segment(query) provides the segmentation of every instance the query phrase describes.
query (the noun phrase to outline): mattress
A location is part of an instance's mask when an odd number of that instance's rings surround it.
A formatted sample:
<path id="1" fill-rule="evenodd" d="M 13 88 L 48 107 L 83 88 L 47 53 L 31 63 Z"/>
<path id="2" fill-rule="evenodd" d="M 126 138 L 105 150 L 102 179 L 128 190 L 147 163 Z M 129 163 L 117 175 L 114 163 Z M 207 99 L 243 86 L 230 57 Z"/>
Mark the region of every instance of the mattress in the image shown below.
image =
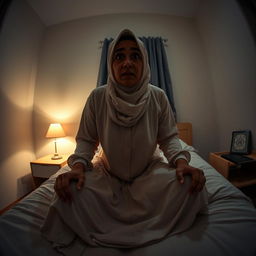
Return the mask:
<path id="1" fill-rule="evenodd" d="M 167 238 L 157 243 L 144 247 L 133 249 L 120 249 L 100 247 L 93 247 L 85 246 L 82 255 L 89 256 L 108 256 L 135 255 L 133 256 L 174 255 L 214 255 L 251 256 L 256 255 L 256 210 L 250 199 L 234 186 L 205 161 L 203 160 L 194 148 L 181 141 L 183 148 L 191 152 L 191 165 L 203 170 L 206 178 L 206 187 L 209 202 L 207 211 L 197 216 L 196 220 L 190 229 L 182 233 Z M 8 211 L 0 217 L 0 256 L 6 256 L 16 255 L 43 256 L 59 255 L 52 247 L 50 243 L 41 236 L 40 228 L 43 223 L 54 194 L 53 186 L 56 178 L 59 174 L 70 170 L 68 166 L 64 166 L 39 187 Z"/>

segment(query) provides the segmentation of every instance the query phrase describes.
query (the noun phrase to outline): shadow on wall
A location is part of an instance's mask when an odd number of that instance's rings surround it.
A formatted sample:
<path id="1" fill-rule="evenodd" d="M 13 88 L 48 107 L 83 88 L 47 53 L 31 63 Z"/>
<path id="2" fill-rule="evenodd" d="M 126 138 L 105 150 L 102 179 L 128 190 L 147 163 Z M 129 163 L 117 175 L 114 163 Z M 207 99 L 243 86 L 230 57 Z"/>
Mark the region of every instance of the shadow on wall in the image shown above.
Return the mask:
<path id="1" fill-rule="evenodd" d="M 0 139 L 1 143 L 0 154 L 0 169 L 1 181 L 0 190 L 4 190 L 0 193 L 3 194 L 4 191 L 9 194 L 14 198 L 22 196 L 30 191 L 31 191 L 32 181 L 30 173 L 30 169 L 29 162 L 35 159 L 31 129 L 31 108 L 27 107 L 21 107 L 10 100 L 2 90 L 0 90 L 0 108 L 1 128 Z M 24 182 L 19 183 L 17 180 L 22 178 L 28 175 L 24 186 Z M 10 203 L 9 202 L 3 202 L 3 205 Z M 1 200 L 6 200 L 4 196 Z"/>
<path id="2" fill-rule="evenodd" d="M 0 163 L 4 162 L 10 156 L 24 150 L 28 151 L 32 153 L 34 152 L 32 136 L 31 131 L 32 131 L 31 126 L 31 109 L 21 107 L 12 103 L 4 94 L 0 92 L 0 108 L 1 128 L 0 139 L 1 143 L 0 154 Z"/>

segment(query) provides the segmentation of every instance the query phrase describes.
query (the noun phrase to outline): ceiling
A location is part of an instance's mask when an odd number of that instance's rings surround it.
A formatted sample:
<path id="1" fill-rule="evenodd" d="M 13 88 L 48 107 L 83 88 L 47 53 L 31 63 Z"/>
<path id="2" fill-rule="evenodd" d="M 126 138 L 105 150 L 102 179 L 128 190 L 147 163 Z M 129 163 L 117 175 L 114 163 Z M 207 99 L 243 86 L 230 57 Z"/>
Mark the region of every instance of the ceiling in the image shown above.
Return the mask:
<path id="1" fill-rule="evenodd" d="M 128 0 L 124 1 L 120 0 L 26 0 L 35 11 L 44 23 L 48 26 L 81 18 L 99 15 L 119 13 L 148 13 L 172 15 L 187 17 L 192 17 L 196 16 L 201 0 Z"/>

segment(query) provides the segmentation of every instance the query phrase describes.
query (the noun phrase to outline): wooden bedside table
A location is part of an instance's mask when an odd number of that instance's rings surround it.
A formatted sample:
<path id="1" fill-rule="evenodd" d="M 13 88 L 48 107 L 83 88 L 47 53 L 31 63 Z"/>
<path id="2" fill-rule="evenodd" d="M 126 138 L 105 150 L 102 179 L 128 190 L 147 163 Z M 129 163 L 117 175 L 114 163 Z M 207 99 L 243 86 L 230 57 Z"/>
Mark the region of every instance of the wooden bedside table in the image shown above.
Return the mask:
<path id="1" fill-rule="evenodd" d="M 62 167 L 67 164 L 67 159 L 69 155 L 62 155 L 62 159 L 54 160 L 53 160 L 50 158 L 54 155 L 51 154 L 38 159 L 34 161 L 30 162 L 31 170 L 35 185 L 37 187 L 39 186 L 52 175 L 55 173 Z"/>
<path id="2" fill-rule="evenodd" d="M 230 152 L 213 152 L 215 153 L 210 153 L 209 158 L 209 163 L 220 173 L 226 178 L 234 185 L 239 188 L 251 185 L 256 184 L 256 169 L 252 170 L 253 169 L 247 170 L 242 169 L 234 163 L 221 157 L 222 154 L 227 154 Z M 255 152 L 246 156 L 256 159 L 256 154 Z"/>

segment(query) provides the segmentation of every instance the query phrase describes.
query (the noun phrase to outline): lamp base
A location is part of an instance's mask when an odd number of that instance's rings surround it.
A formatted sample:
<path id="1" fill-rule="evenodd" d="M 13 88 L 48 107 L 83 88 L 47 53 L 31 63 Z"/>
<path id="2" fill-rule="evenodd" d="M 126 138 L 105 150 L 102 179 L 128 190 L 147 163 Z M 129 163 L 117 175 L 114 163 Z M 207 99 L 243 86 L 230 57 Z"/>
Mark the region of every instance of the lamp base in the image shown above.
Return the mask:
<path id="1" fill-rule="evenodd" d="M 55 154 L 50 158 L 53 160 L 63 159 L 61 158 L 63 157 L 57 154 Z"/>

